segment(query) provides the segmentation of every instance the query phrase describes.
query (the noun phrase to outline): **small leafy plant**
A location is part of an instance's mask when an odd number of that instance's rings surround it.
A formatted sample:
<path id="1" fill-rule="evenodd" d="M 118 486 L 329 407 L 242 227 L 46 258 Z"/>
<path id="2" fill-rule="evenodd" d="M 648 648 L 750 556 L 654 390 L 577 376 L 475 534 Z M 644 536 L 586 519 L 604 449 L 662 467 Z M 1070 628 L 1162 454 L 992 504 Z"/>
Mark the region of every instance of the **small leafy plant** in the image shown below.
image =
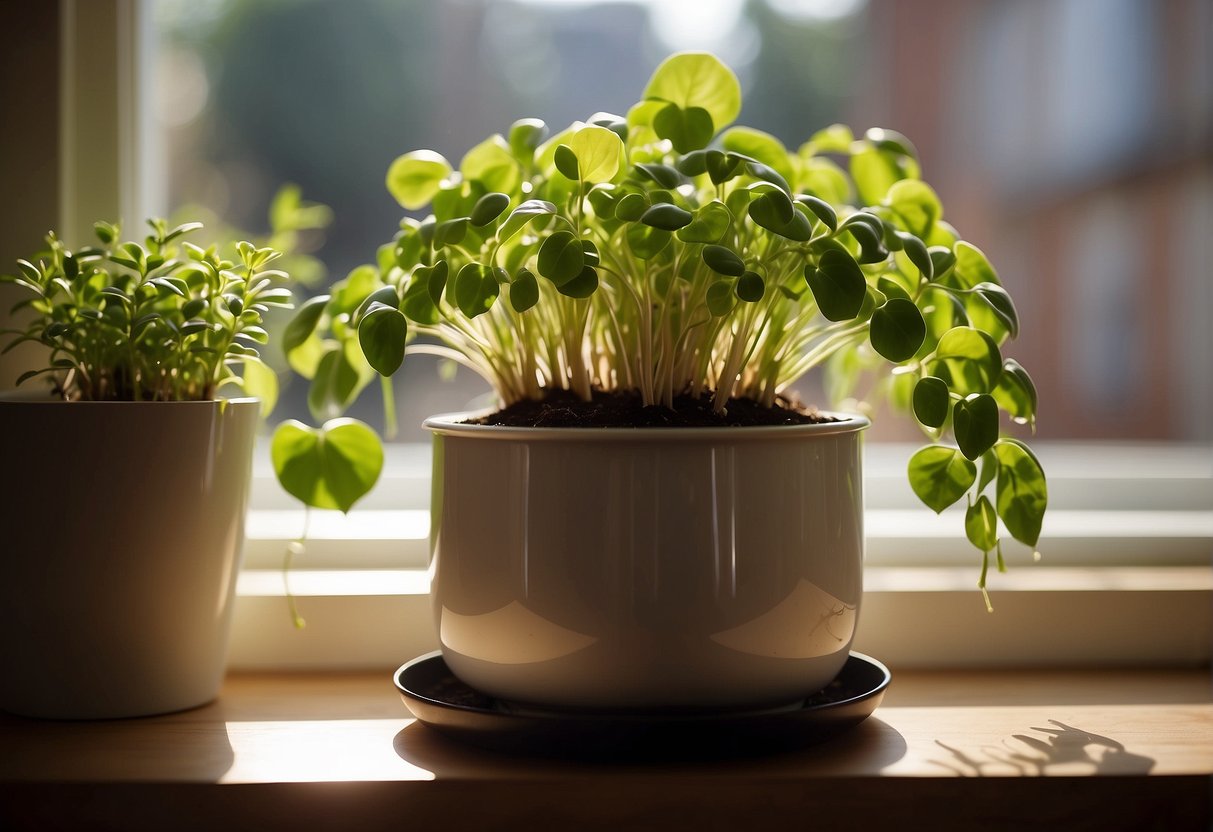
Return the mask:
<path id="1" fill-rule="evenodd" d="M 185 401 L 214 399 L 222 386 L 232 384 L 262 398 L 262 412 L 271 410 L 277 395 L 277 375 L 260 360 L 257 346 L 269 340 L 262 319 L 271 306 L 291 307 L 291 291 L 282 285 L 288 274 L 268 266 L 281 254 L 272 248 L 237 242 L 235 262 L 221 258 L 214 245 L 204 249 L 182 239 L 203 226 L 189 222 L 170 229 L 164 220 L 150 219 L 151 232 L 141 241 L 119 242 L 120 227 L 101 221 L 93 227 L 100 245 L 69 251 L 53 233 L 46 238 L 47 250 L 30 260 L 19 260 L 17 275 L 0 275 L 0 281 L 19 285 L 28 294 L 12 311 L 34 314 L 23 328 L 0 331 L 9 338 L 5 351 L 25 342 L 37 342 L 48 348 L 47 365 L 27 372 L 18 379 L 18 385 L 37 376 L 49 376 L 56 394 L 68 400 L 115 401 Z"/>
<path id="2" fill-rule="evenodd" d="M 374 378 L 393 375 L 409 351 L 439 354 L 474 369 L 491 384 L 503 405 L 562 389 L 588 400 L 596 390 L 634 392 L 647 405 L 672 405 L 676 395 L 709 396 L 720 413 L 738 396 L 776 407 L 779 393 L 811 369 L 825 366 L 838 399 L 850 395 L 867 369 L 888 376 L 892 400 L 913 416 L 933 443 L 913 455 L 909 480 L 918 497 L 938 513 L 967 495 L 966 535 L 983 554 L 982 591 L 991 553 L 1003 569 L 998 518 L 1014 538 L 1035 547 L 1047 501 L 1044 472 L 1027 446 L 1000 433 L 1001 416 L 1029 425 L 1036 418 L 1036 391 L 1027 372 L 1000 349 L 1020 328 L 1015 306 L 986 257 L 944 220 L 941 202 L 921 175 L 913 144 L 895 131 L 874 129 L 859 137 L 840 124 L 821 130 L 793 152 L 768 133 L 732 124 L 741 109 L 740 87 L 734 74 L 712 55 L 685 52 L 666 59 L 626 117 L 601 112 L 552 136 L 541 121 L 526 118 L 470 149 L 456 168 L 435 151 L 415 150 L 396 159 L 387 172 L 386 187 L 405 209 L 430 211 L 423 219 L 404 218 L 394 239 L 379 250 L 376 264 L 358 268 L 326 294 L 304 303 L 284 339 L 292 364 L 312 381 L 309 403 L 316 420 L 338 416 Z M 348 509 L 373 481 L 378 457 L 324 450 L 327 431 L 288 422 L 274 439 L 275 464 L 286 490 L 311 505 Z M 416 335 L 435 336 L 442 344 L 411 342 Z"/>

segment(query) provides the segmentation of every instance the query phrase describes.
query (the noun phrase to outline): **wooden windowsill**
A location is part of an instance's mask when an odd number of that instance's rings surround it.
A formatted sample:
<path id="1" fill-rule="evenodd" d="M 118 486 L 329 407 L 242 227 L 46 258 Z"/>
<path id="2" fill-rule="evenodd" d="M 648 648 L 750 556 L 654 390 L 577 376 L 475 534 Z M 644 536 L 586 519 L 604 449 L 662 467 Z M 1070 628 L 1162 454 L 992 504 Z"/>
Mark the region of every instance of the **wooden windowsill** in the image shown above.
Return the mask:
<path id="1" fill-rule="evenodd" d="M 0 828 L 9 829 L 323 829 L 640 829 L 861 828 L 1000 829 L 1208 829 L 1213 781 L 1213 695 L 1208 670 L 901 672 L 894 668 L 894 680 L 877 714 L 848 733 L 806 750 L 753 759 L 673 764 L 583 764 L 500 755 L 460 746 L 414 722 L 391 686 L 389 673 L 234 673 L 217 702 L 193 711 L 148 719 L 74 723 L 44 722 L 0 715 Z"/>

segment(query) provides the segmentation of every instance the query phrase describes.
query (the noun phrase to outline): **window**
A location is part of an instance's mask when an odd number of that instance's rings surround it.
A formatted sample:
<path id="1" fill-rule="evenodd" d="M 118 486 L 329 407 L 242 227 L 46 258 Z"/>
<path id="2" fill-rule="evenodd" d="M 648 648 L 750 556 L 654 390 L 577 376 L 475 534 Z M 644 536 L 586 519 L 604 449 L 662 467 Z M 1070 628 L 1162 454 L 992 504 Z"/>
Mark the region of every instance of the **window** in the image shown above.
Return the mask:
<path id="1" fill-rule="evenodd" d="M 480 138 L 529 113 L 560 126 L 595 109 L 626 110 L 663 54 L 682 48 L 715 49 L 739 71 L 746 93 L 745 121 L 795 144 L 831 121 L 896 126 L 917 142 L 925 170 L 963 234 L 987 250 L 1018 303 L 1030 337 L 1009 350 L 1031 370 L 1041 392 L 1040 449 L 1051 475 L 1052 507 L 1042 548 L 1057 570 L 1100 564 L 1109 570 L 1032 578 L 1028 552 L 1014 552 L 1012 580 L 1075 592 L 1116 585 L 1117 567 L 1164 566 L 1173 570 L 1150 580 L 1160 606 L 1192 611 L 1208 633 L 1213 501 L 1213 285 L 1207 233 L 1213 213 L 1211 8 L 1197 0 L 1160 4 L 1131 0 L 1041 3 L 897 4 L 884 0 L 715 0 L 694 11 L 668 0 L 466 0 L 459 2 L 204 0 L 64 2 L 64 50 L 65 220 L 188 209 L 250 232 L 263 232 L 271 194 L 288 180 L 335 211 L 319 256 L 332 278 L 369 259 L 393 231 L 401 213 L 382 186 L 386 165 L 401 151 L 430 146 L 455 159 Z M 381 660 L 405 656 L 378 616 L 426 617 L 422 569 L 427 555 L 428 457 L 419 428 L 391 450 L 386 480 L 355 519 L 316 516 L 309 551 L 293 577 L 313 626 L 295 635 L 280 604 L 280 556 L 302 518 L 271 480 L 266 453 L 258 454 L 245 598 L 235 650 L 238 663 Z M 950 569 L 973 566 L 952 517 L 945 528 L 909 494 L 901 473 L 913 438 L 884 421 L 868 451 L 869 522 L 878 618 L 916 593 L 903 568 L 936 567 L 927 589 L 953 586 Z M 441 382 L 435 364 L 413 356 L 397 379 L 402 425 L 477 401 L 488 389 L 473 377 Z M 983 626 L 1010 632 L 1033 615 L 1011 604 Z M 1208 660 L 1209 645 L 1181 638 L 1169 656 Z M 337 591 L 334 574 L 312 575 L 308 569 L 361 569 Z M 277 416 L 305 413 L 298 383 Z M 364 625 L 377 634 L 350 650 L 349 627 Z M 357 416 L 376 422 L 379 406 L 370 390 Z M 820 401 L 819 380 L 807 379 L 805 397 Z M 1067 642 L 1077 653 L 1093 624 Z M 1067 596 L 1070 611 L 1099 612 Z"/>

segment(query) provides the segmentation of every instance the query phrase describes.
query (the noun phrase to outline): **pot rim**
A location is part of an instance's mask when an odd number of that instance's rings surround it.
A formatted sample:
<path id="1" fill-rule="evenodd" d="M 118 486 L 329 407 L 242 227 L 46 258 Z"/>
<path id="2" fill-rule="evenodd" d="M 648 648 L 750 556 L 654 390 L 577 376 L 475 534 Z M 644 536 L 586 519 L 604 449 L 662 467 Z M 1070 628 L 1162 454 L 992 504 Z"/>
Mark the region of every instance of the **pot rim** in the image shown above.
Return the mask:
<path id="1" fill-rule="evenodd" d="M 423 426 L 434 434 L 482 439 L 545 441 L 685 441 L 704 440 L 717 442 L 735 440 L 803 438 L 861 432 L 871 426 L 871 420 L 859 414 L 830 411 L 819 411 L 824 416 L 836 417 L 840 421 L 807 424 L 758 426 L 594 428 L 511 426 L 467 424 L 465 420 L 491 414 L 492 409 L 435 414 L 423 421 Z"/>
<path id="2" fill-rule="evenodd" d="M 96 401 L 90 400 L 68 401 L 58 398 L 21 391 L 6 390 L 0 392 L 0 406 L 69 406 L 75 408 L 81 408 L 149 406 L 161 407 L 166 406 L 212 406 L 219 404 L 241 406 L 260 405 L 260 400 L 255 397 L 220 398 L 201 400 L 169 401 L 138 401 L 108 400 Z"/>

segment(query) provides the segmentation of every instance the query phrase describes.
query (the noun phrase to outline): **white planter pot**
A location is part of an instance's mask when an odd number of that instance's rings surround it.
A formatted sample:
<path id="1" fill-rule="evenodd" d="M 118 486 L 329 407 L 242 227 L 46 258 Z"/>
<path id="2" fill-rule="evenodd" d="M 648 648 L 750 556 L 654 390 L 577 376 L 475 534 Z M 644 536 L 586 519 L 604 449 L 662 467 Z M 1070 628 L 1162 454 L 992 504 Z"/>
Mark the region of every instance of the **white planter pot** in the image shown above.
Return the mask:
<path id="1" fill-rule="evenodd" d="M 862 417 L 815 425 L 746 428 L 636 429 L 511 428 L 460 424 L 469 414 L 452 414 L 425 422 L 434 435 L 433 600 L 443 656 L 455 675 L 491 696 L 548 707 L 607 709 L 710 709 L 774 707 L 803 698 L 825 686 L 841 670 L 854 635 L 861 597 L 863 544 L 860 432 L 870 424 Z"/>
<path id="2" fill-rule="evenodd" d="M 125 717 L 175 711 L 203 704 L 216 697 L 225 668 L 229 622 L 243 542 L 243 527 L 258 406 L 253 398 L 218 402 L 56 402 L 0 398 L 0 458 L 4 459 L 0 567 L 0 709 L 27 716 L 75 719 Z"/>

